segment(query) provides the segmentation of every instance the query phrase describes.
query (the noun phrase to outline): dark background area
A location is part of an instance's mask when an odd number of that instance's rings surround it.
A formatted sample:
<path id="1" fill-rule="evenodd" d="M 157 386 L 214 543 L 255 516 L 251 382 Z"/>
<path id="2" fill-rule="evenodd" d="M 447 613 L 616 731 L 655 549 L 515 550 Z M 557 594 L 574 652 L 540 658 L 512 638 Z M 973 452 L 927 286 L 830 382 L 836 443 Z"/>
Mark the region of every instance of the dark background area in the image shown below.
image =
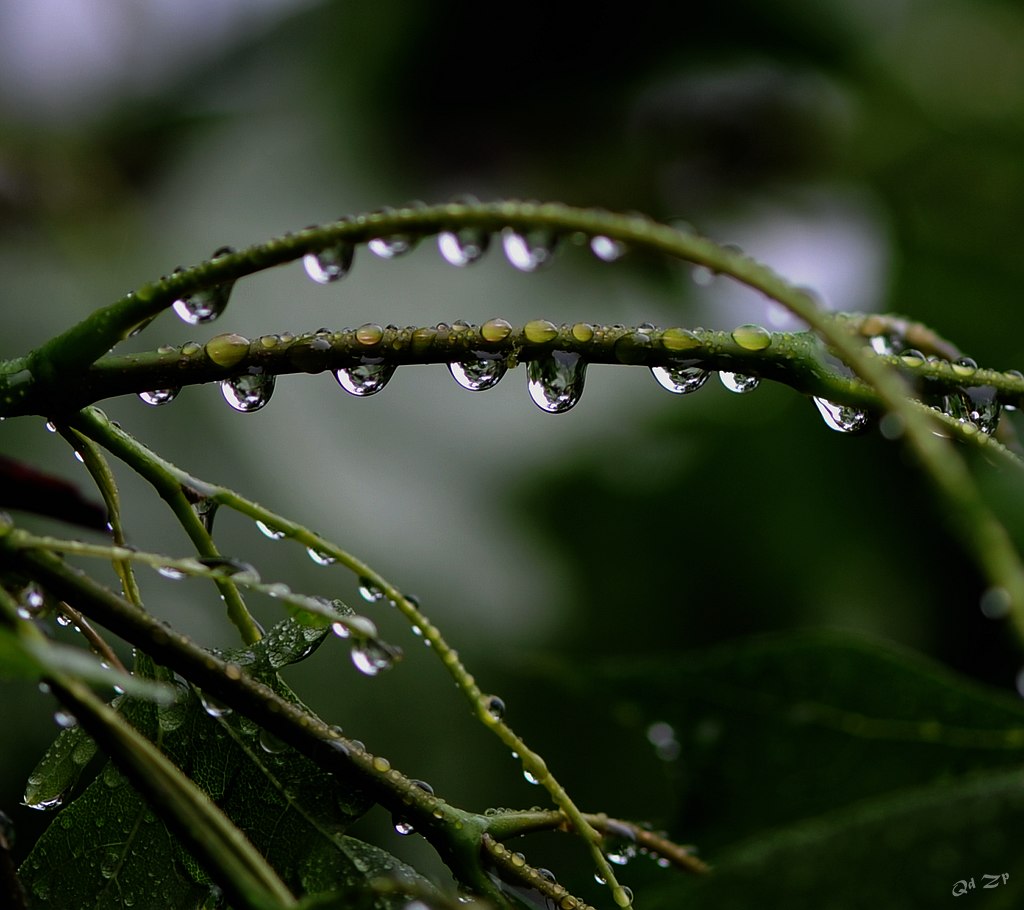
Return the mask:
<path id="1" fill-rule="evenodd" d="M 39 25 L 12 0 L 0 3 L 0 243 L 0 357 L 14 357 L 138 284 L 210 254 L 354 211 L 453 196 L 544 198 L 683 219 L 721 242 L 735 242 L 838 309 L 896 311 L 929 324 L 987 367 L 1024 368 L 1020 322 L 1024 16 L 1017 3 L 805 2 L 638 6 L 606 13 L 583 3 L 489 9 L 469 1 L 226 5 L 212 20 L 204 4 L 69 3 L 89 30 Z M 290 514 L 357 553 L 421 601 L 485 686 L 503 695 L 515 725 L 587 806 L 671 825 L 681 781 L 643 735 L 652 706 L 559 687 L 558 680 L 616 660 L 680 654 L 756 634 L 824 626 L 880 636 L 1011 694 L 1021 658 L 1011 631 L 978 610 L 985 583 L 948 531 L 950 517 L 899 447 L 875 432 L 852 438 L 828 431 L 807 399 L 769 385 L 741 398 L 713 382 L 692 397 L 665 395 L 642 369 L 591 369 L 583 401 L 566 416 L 544 415 L 529 402 L 521 369 L 488 394 L 464 394 L 441 368 L 409 368 L 372 400 L 348 399 L 328 377 L 289 376 L 258 415 L 229 412 L 215 388 L 188 389 L 168 408 L 111 400 L 108 411 L 169 460 Z M 362 249 L 351 277 L 319 289 L 294 266 L 242 282 L 217 326 L 189 329 L 164 315 L 131 344 L 143 349 L 234 330 L 248 335 L 360 324 L 539 318 L 729 328 L 746 321 L 791 328 L 783 315 L 723 281 L 642 257 L 609 266 L 570 248 L 543 274 L 518 275 L 494 252 L 465 274 L 449 268 L 427 243 L 398 263 L 376 262 Z M 297 689 L 315 708 L 451 800 L 474 808 L 539 802 L 509 759 L 476 725 L 429 654 L 392 617 L 380 623 L 410 654 L 401 666 L 376 680 L 356 676 L 343 649 L 327 647 L 291 674 Z M 25 778 L 54 731 L 50 701 L 27 686 L 3 683 L 0 807 L 15 819 L 23 852 L 46 817 L 18 806 Z M 354 582 L 228 518 L 218 529 L 220 546 L 297 588 L 355 600 Z M 150 606 L 210 645 L 232 642 L 214 595 L 193 582 L 178 585 L 147 577 Z M 17 419 L 0 424 L 0 449 L 77 481 L 85 475 L 40 421 Z M 136 479 L 126 476 L 127 520 L 138 546 L 184 554 L 184 541 Z M 397 842 L 381 818 L 366 827 L 384 846 L 423 861 L 412 840 Z"/>

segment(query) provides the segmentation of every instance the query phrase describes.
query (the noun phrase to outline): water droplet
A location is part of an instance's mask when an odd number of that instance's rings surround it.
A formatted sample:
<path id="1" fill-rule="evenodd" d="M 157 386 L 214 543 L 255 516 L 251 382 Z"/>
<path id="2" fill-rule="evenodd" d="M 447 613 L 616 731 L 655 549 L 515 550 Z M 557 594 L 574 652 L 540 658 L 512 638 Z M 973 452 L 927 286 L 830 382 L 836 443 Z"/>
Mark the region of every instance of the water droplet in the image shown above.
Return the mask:
<path id="1" fill-rule="evenodd" d="M 216 365 L 225 368 L 230 368 L 242 361 L 249 352 L 250 346 L 250 340 L 236 333 L 224 333 L 211 338 L 204 347 L 207 358 Z"/>
<path id="2" fill-rule="evenodd" d="M 354 246 L 347 242 L 342 242 L 334 246 L 315 252 L 307 253 L 303 258 L 303 266 L 308 276 L 314 281 L 321 284 L 327 284 L 338 280 L 348 274 L 351 269 L 354 257 Z"/>
<path id="3" fill-rule="evenodd" d="M 650 368 L 652 375 L 661 386 L 671 392 L 679 394 L 687 394 L 697 390 L 703 386 L 711 374 L 708 370 L 694 366 L 677 365 L 679 366 L 656 366 Z"/>
<path id="4" fill-rule="evenodd" d="M 502 341 L 510 335 L 512 331 L 512 326 L 508 321 L 502 318 L 492 318 L 483 323 L 480 328 L 481 335 L 484 340 L 492 343 L 496 343 Z"/>
<path id="5" fill-rule="evenodd" d="M 553 323 L 547 320 L 538 319 L 527 322 L 524 327 L 523 332 L 525 338 L 529 343 L 540 344 L 546 343 L 556 338 L 558 334 L 558 327 Z"/>
<path id="6" fill-rule="evenodd" d="M 614 898 L 617 905 L 623 908 L 631 906 L 634 899 L 633 891 L 627 886 L 623 886 L 615 893 Z"/>
<path id="7" fill-rule="evenodd" d="M 409 234 L 392 234 L 387 236 L 370 239 L 367 245 L 370 251 L 375 255 L 383 259 L 390 260 L 406 254 L 414 248 L 417 242 L 417 238 Z"/>
<path id="8" fill-rule="evenodd" d="M 196 325 L 213 321 L 219 317 L 226 307 L 235 281 L 228 281 L 210 288 L 197 291 L 192 294 L 175 301 L 172 306 L 175 313 L 185 322 L 190 325 Z M 231 247 L 223 247 L 215 252 L 211 259 L 216 259 L 234 252 Z"/>
<path id="9" fill-rule="evenodd" d="M 606 262 L 614 262 L 621 258 L 626 252 L 626 246 L 621 242 L 602 235 L 598 235 L 591 238 L 589 244 L 592 253 L 598 258 Z"/>
<path id="10" fill-rule="evenodd" d="M 383 590 L 368 579 L 360 576 L 358 588 L 359 593 L 363 599 L 370 603 L 375 603 L 381 601 L 385 598 L 385 594 Z"/>
<path id="11" fill-rule="evenodd" d="M 977 363 L 972 358 L 966 357 L 962 357 L 952 362 L 951 367 L 954 374 L 962 378 L 970 377 L 977 371 L 978 367 Z"/>
<path id="12" fill-rule="evenodd" d="M 838 432 L 851 433 L 859 432 L 867 427 L 870 419 L 866 411 L 853 407 L 834 403 L 819 397 L 813 397 L 812 399 L 826 424 L 830 428 Z"/>
<path id="13" fill-rule="evenodd" d="M 448 367 L 455 381 L 464 388 L 473 391 L 487 390 L 493 387 L 500 381 L 507 371 L 507 359 L 502 355 L 498 355 L 483 351 L 473 351 L 471 359 L 467 359 L 457 362 L 449 363 Z"/>
<path id="14" fill-rule="evenodd" d="M 508 261 L 516 268 L 525 272 L 533 272 L 547 264 L 552 258 L 557 245 L 557 238 L 551 231 L 540 229 L 521 234 L 510 228 L 506 228 L 502 235 L 503 248 Z"/>
<path id="15" fill-rule="evenodd" d="M 63 804 L 65 797 L 65 793 L 60 793 L 45 799 L 38 799 L 30 801 L 27 799 L 23 799 L 23 805 L 36 810 L 45 811 L 51 811 L 57 809 Z M 32 783 L 31 777 L 29 782 Z"/>
<path id="16" fill-rule="evenodd" d="M 306 551 L 311 560 L 318 565 L 323 566 L 330 566 L 336 562 L 336 557 L 311 547 L 307 547 Z"/>
<path id="17" fill-rule="evenodd" d="M 487 700 L 486 707 L 487 714 L 496 721 L 504 719 L 506 712 L 506 704 L 500 697 L 491 695 Z"/>
<path id="18" fill-rule="evenodd" d="M 730 391 L 740 394 L 748 393 L 757 388 L 760 383 L 759 377 L 740 373 L 721 371 L 719 377 L 723 385 Z"/>
<path id="19" fill-rule="evenodd" d="M 71 619 L 66 615 L 62 613 L 58 613 L 56 617 L 56 621 L 58 625 L 65 628 L 71 625 Z"/>
<path id="20" fill-rule="evenodd" d="M 261 729 L 258 739 L 261 749 L 269 754 L 279 754 L 287 750 L 287 744 L 276 736 L 265 729 Z"/>
<path id="21" fill-rule="evenodd" d="M 154 567 L 157 573 L 166 578 L 172 580 L 179 580 L 183 579 L 187 576 L 187 572 L 182 569 L 168 565 Z"/>
<path id="22" fill-rule="evenodd" d="M 230 557 L 216 556 L 214 557 L 197 557 L 196 562 L 212 570 L 218 576 L 230 577 L 241 583 L 254 584 L 260 582 L 259 574 L 255 567 L 249 563 Z"/>
<path id="23" fill-rule="evenodd" d="M 365 675 L 373 677 L 392 667 L 395 659 L 393 653 L 376 642 L 365 641 L 359 644 L 354 644 L 350 653 L 351 659 L 356 668 Z"/>
<path id="24" fill-rule="evenodd" d="M 347 626 L 341 622 L 335 622 L 330 626 L 334 635 L 340 638 L 347 638 L 350 636 L 350 632 Z"/>
<path id="25" fill-rule="evenodd" d="M 101 861 L 100 868 L 101 876 L 106 879 L 112 878 L 117 871 L 121 863 L 121 854 L 115 850 L 111 849 L 106 851 Z"/>
<path id="26" fill-rule="evenodd" d="M 664 761 L 672 761 L 678 758 L 681 750 L 681 744 L 677 741 L 674 728 L 666 722 L 654 722 L 648 727 L 646 734 L 648 741 L 654 746 L 657 757 Z"/>
<path id="27" fill-rule="evenodd" d="M 384 335 L 384 331 L 380 325 L 371 323 L 367 323 L 356 329 L 354 334 L 357 341 L 362 345 L 369 347 L 377 345 L 383 340 Z"/>
<path id="28" fill-rule="evenodd" d="M 490 242 L 490 233 L 478 228 L 464 228 L 454 232 L 450 231 L 443 232 L 438 235 L 438 245 L 441 256 L 452 265 L 459 267 L 464 267 L 478 261 L 486 251 Z"/>
<path id="29" fill-rule="evenodd" d="M 236 410 L 247 413 L 256 411 L 265 406 L 272 396 L 275 383 L 275 375 L 254 371 L 243 375 L 229 378 L 222 381 L 221 386 L 222 394 L 230 406 Z"/>
<path id="30" fill-rule="evenodd" d="M 557 878 L 551 870 L 543 867 L 537 867 L 535 870 L 538 876 L 553 884 L 557 884 Z"/>
<path id="31" fill-rule="evenodd" d="M 393 821 L 394 828 L 397 834 L 405 836 L 414 833 L 414 827 L 408 819 L 400 818 Z"/>
<path id="32" fill-rule="evenodd" d="M 53 714 L 54 722 L 63 729 L 69 729 L 77 725 L 77 718 L 71 713 L 65 710 L 59 710 Z"/>
<path id="33" fill-rule="evenodd" d="M 899 355 L 900 359 L 906 366 L 914 368 L 921 366 L 926 362 L 925 355 L 916 349 L 905 349 Z"/>
<path id="34" fill-rule="evenodd" d="M 210 717 L 217 718 L 226 716 L 232 714 L 232 709 L 211 696 L 200 690 L 197 690 L 200 702 L 204 710 Z"/>
<path id="35" fill-rule="evenodd" d="M 730 334 L 737 345 L 746 350 L 753 351 L 763 351 L 771 345 L 772 337 L 768 330 L 756 324 L 746 324 L 738 327 Z"/>
<path id="36" fill-rule="evenodd" d="M 1002 619 L 1009 615 L 1012 604 L 1010 596 L 1007 590 L 1001 587 L 992 587 L 985 591 L 980 600 L 980 609 L 985 617 L 991 619 Z"/>
<path id="37" fill-rule="evenodd" d="M 594 338 L 595 334 L 594 326 L 588 323 L 574 323 L 570 330 L 571 334 L 576 341 L 583 343 L 589 342 Z"/>
<path id="38" fill-rule="evenodd" d="M 138 393 L 138 397 L 145 403 L 152 406 L 158 406 L 166 404 L 174 400 L 181 390 L 179 386 L 170 388 L 159 389 L 148 391 Z"/>
<path id="39" fill-rule="evenodd" d="M 539 785 L 539 779 L 527 769 L 523 769 L 523 777 L 526 782 L 531 785 Z"/>
<path id="40" fill-rule="evenodd" d="M 587 362 L 578 353 L 555 350 L 541 356 L 527 364 L 528 386 L 530 397 L 539 408 L 550 413 L 563 413 L 572 408 L 579 400 L 583 392 Z"/>
<path id="41" fill-rule="evenodd" d="M 45 601 L 45 597 L 40 587 L 35 582 L 30 582 L 21 590 L 20 601 L 21 605 L 31 613 L 39 611 L 44 605 Z"/>
<path id="42" fill-rule="evenodd" d="M 348 393 L 358 397 L 365 397 L 375 394 L 383 389 L 397 368 L 393 365 L 381 362 L 379 358 L 363 358 L 362 364 L 356 366 L 335 370 L 335 376 L 340 386 Z"/>

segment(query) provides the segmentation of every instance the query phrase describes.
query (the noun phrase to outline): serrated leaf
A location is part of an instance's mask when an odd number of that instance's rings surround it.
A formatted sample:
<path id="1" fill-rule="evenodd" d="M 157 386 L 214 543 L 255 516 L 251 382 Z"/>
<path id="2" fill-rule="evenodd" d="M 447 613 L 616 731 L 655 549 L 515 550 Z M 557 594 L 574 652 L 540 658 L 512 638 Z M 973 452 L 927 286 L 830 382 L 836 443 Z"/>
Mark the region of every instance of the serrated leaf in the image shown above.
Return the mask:
<path id="1" fill-rule="evenodd" d="M 180 683 L 176 701 L 167 707 L 127 698 L 121 712 L 217 803 L 292 889 L 300 889 L 309 858 L 335 846 L 348 825 L 366 811 L 371 801 L 350 783 L 327 774 L 303 756 L 266 736 L 252 721 L 232 713 L 210 714 L 194 690 Z M 210 878 L 168 832 L 110 762 L 83 793 L 59 813 L 21 868 L 26 885 L 42 905 L 104 909 L 125 906 L 125 896 L 138 902 L 157 898 L 160 908 L 193 907 L 211 891 Z M 295 697 L 274 671 L 307 656 L 328 633 L 285 620 L 249 649 L 224 655 L 292 701 Z M 159 883 L 147 878 L 156 866 L 160 869 Z M 102 831 L 102 850 L 95 846 L 98 831 Z"/>

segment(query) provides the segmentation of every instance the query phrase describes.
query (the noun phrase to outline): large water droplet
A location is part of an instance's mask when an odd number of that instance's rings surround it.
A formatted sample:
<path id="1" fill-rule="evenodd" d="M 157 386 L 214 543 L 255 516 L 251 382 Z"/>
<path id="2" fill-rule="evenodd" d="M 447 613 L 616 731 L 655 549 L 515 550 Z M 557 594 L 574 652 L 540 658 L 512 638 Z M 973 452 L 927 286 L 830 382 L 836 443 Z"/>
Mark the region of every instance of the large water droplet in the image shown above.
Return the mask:
<path id="1" fill-rule="evenodd" d="M 980 608 L 983 615 L 990 619 L 1002 619 L 1010 614 L 1012 607 L 1012 601 L 1007 589 L 1000 587 L 991 587 L 984 592 L 980 600 Z"/>
<path id="2" fill-rule="evenodd" d="M 395 659 L 395 654 L 376 642 L 366 641 L 353 645 L 350 655 L 353 663 L 360 672 L 368 676 L 375 676 L 393 666 Z"/>
<path id="3" fill-rule="evenodd" d="M 719 377 L 723 385 L 729 390 L 738 394 L 742 394 L 750 392 L 757 388 L 760 383 L 759 377 L 740 373 L 721 371 Z"/>
<path id="4" fill-rule="evenodd" d="M 383 237 L 372 238 L 367 245 L 370 251 L 375 255 L 383 259 L 390 260 L 406 254 L 416 246 L 417 238 L 408 234 L 393 234 Z"/>
<path id="5" fill-rule="evenodd" d="M 547 264 L 553 257 L 557 244 L 556 235 L 546 230 L 536 230 L 521 234 L 510 228 L 506 228 L 502 235 L 503 248 L 508 261 L 519 270 L 526 272 L 533 272 Z"/>
<path id="6" fill-rule="evenodd" d="M 867 427 L 870 419 L 866 411 L 853 407 L 834 403 L 819 397 L 813 397 L 813 401 L 827 426 L 835 431 L 847 433 L 859 432 Z"/>
<path id="7" fill-rule="evenodd" d="M 478 261 L 486 251 L 490 242 L 490 233 L 478 228 L 464 228 L 457 231 L 448 231 L 438 234 L 438 247 L 443 258 L 452 265 L 459 267 L 464 267 Z"/>
<path id="8" fill-rule="evenodd" d="M 24 799 L 23 805 L 36 810 L 45 811 L 49 811 L 57 809 L 64 803 L 65 793 L 60 793 L 45 799 L 38 799 L 31 801 Z"/>
<path id="9" fill-rule="evenodd" d="M 256 520 L 256 525 L 259 531 L 265 536 L 272 540 L 278 540 L 283 539 L 286 535 L 285 531 L 272 527 L 261 520 Z"/>
<path id="10" fill-rule="evenodd" d="M 180 387 L 167 388 L 148 391 L 138 393 L 138 397 L 145 403 L 152 406 L 158 406 L 166 404 L 174 400 L 180 391 Z"/>
<path id="11" fill-rule="evenodd" d="M 172 304 L 173 311 L 185 322 L 190 325 L 196 325 L 213 321 L 223 312 L 227 304 L 235 281 L 228 281 L 210 288 L 197 291 L 192 294 L 177 300 Z M 231 247 L 222 247 L 215 252 L 210 259 L 214 260 L 234 252 Z"/>
<path id="12" fill-rule="evenodd" d="M 529 396 L 539 408 L 550 413 L 563 413 L 572 408 L 579 400 L 583 392 L 586 367 L 587 363 L 580 354 L 556 350 L 545 354 L 529 362 L 527 366 Z"/>
<path id="13" fill-rule="evenodd" d="M 272 396 L 275 384 L 275 375 L 258 372 L 250 372 L 242 375 L 226 379 L 221 382 L 221 388 L 223 396 L 230 406 L 236 410 L 247 413 L 256 411 L 265 406 Z"/>
<path id="14" fill-rule="evenodd" d="M 960 389 L 944 397 L 942 410 L 950 416 L 960 421 L 973 423 L 987 435 L 992 435 L 998 427 L 1001 410 L 1001 406 L 995 388 L 986 386 L 975 386 Z"/>
<path id="15" fill-rule="evenodd" d="M 211 717 L 217 718 L 226 716 L 232 714 L 232 709 L 201 690 L 197 690 L 201 704 L 205 712 Z"/>
<path id="16" fill-rule="evenodd" d="M 335 371 L 335 376 L 340 386 L 347 392 L 358 397 L 365 397 L 375 394 L 383 389 L 394 373 L 396 368 L 394 365 L 382 362 L 377 358 L 364 358 L 362 363 L 353 367 L 343 368 Z"/>
<path id="17" fill-rule="evenodd" d="M 507 360 L 503 355 L 480 351 L 473 351 L 472 358 L 448 364 L 448 368 L 456 382 L 464 388 L 473 391 L 487 390 L 493 387 L 500 381 L 507 371 Z"/>
<path id="18" fill-rule="evenodd" d="M 679 366 L 656 366 L 649 369 L 657 382 L 668 391 L 678 394 L 687 394 L 697 390 L 703 386 L 711 374 L 708 370 L 699 367 L 678 365 Z"/>
<path id="19" fill-rule="evenodd" d="M 259 744 L 262 750 L 269 754 L 279 754 L 287 750 L 288 746 L 285 742 L 265 729 L 261 729 L 258 738 Z"/>
<path id="20" fill-rule="evenodd" d="M 745 350 L 754 351 L 760 351 L 769 347 L 772 339 L 771 334 L 767 329 L 755 324 L 745 324 L 735 328 L 731 334 L 736 344 Z"/>
<path id="21" fill-rule="evenodd" d="M 314 281 L 321 284 L 325 284 L 336 281 L 348 274 L 351 269 L 354 257 L 354 246 L 346 241 L 313 253 L 307 253 L 303 259 L 303 266 L 308 276 Z"/>

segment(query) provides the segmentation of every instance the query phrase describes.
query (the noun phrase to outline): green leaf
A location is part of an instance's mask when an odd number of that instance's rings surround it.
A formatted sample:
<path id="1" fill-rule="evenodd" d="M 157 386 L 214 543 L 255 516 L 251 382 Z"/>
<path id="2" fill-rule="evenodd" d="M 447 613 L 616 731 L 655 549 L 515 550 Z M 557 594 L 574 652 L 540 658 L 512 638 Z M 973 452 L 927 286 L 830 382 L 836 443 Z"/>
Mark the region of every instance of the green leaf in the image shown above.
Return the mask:
<path id="1" fill-rule="evenodd" d="M 266 858 L 292 891 L 301 891 L 311 868 L 325 868 L 325 857 L 338 852 L 345 829 L 369 808 L 370 799 L 337 775 L 328 775 L 303 756 L 268 736 L 252 721 L 203 701 L 190 686 L 178 682 L 176 702 L 166 706 L 125 698 L 121 713 L 207 793 Z M 108 762 L 96 779 L 56 817 L 21 868 L 23 879 L 39 905 L 97 908 L 121 907 L 134 898 L 137 906 L 194 907 L 211 893 L 211 879 L 152 813 L 112 763 Z M 288 699 L 296 700 L 275 670 L 308 656 L 324 638 L 328 630 L 314 630 L 287 619 L 247 650 L 223 654 Z"/>
<path id="2" fill-rule="evenodd" d="M 1024 708 L 1017 699 L 968 681 L 918 656 L 881 642 L 837 632 L 804 632 L 735 643 L 705 653 L 602 668 L 597 685 L 632 706 L 636 726 L 650 731 L 652 722 L 670 725 L 678 746 L 661 754 L 678 801 L 668 825 L 677 839 L 696 842 L 715 871 L 705 880 L 657 880 L 655 906 L 727 907 L 932 907 L 950 898 L 955 882 L 973 878 L 980 892 L 984 875 L 1011 874 L 1007 883 L 986 890 L 985 907 L 1020 905 L 1007 896 L 1023 871 L 1017 835 L 1024 821 L 1024 799 L 1019 768 L 1024 751 Z"/>
<path id="3" fill-rule="evenodd" d="M 129 694 L 166 703 L 172 699 L 173 693 L 165 686 L 150 680 L 118 671 L 108 666 L 93 654 L 83 649 L 46 640 L 20 636 L 7 627 L 0 627 L 0 678 L 39 679 L 49 674 L 64 673 L 94 685 L 116 687 Z"/>
<path id="4" fill-rule="evenodd" d="M 48 809 L 55 808 L 62 804 L 66 795 L 78 781 L 86 766 L 98 750 L 94 741 L 81 727 L 75 726 L 61 732 L 29 776 L 24 793 L 25 804 L 38 809 Z"/>

